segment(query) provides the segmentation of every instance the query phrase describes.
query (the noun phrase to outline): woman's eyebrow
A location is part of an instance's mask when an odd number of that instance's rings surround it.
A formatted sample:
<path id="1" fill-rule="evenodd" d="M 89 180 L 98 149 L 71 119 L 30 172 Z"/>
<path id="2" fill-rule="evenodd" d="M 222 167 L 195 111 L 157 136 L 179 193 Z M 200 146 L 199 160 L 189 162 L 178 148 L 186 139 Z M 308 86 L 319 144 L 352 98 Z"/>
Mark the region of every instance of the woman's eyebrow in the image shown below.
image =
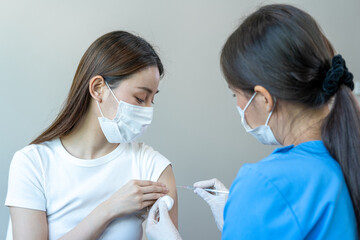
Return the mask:
<path id="1" fill-rule="evenodd" d="M 146 87 L 136 87 L 138 88 L 146 91 L 151 94 L 154 92 L 150 89 Z M 159 93 L 159 90 L 157 90 L 155 94 Z"/>

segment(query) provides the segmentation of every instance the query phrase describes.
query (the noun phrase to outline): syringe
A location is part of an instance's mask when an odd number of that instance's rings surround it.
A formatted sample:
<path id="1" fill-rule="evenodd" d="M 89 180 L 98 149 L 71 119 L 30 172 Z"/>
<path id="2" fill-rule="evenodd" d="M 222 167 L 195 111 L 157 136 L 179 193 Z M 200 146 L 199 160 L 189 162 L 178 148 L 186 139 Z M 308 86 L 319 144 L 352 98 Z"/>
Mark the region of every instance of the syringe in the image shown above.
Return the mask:
<path id="1" fill-rule="evenodd" d="M 202 189 L 208 192 L 217 193 L 230 194 L 228 193 L 230 192 L 226 191 L 217 190 L 215 189 L 204 188 Z M 177 186 L 177 188 L 182 188 L 190 190 L 194 190 L 196 188 L 192 186 Z"/>

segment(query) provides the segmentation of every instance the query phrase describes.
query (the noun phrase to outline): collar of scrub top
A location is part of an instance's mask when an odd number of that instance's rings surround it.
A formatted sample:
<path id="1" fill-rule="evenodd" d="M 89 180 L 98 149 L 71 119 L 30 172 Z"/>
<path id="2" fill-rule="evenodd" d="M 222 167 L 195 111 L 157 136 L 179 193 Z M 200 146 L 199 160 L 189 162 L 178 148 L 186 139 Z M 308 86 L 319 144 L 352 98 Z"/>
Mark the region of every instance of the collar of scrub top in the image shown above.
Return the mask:
<path id="1" fill-rule="evenodd" d="M 327 150 L 322 141 L 323 140 L 311 140 L 313 141 L 309 141 L 298 144 L 297 146 L 291 145 L 286 146 L 278 148 L 273 151 L 273 154 L 277 153 L 286 152 L 287 152 L 293 149 L 294 148 L 300 148 L 304 149 L 304 148 L 310 151 L 319 152 L 327 152 Z"/>

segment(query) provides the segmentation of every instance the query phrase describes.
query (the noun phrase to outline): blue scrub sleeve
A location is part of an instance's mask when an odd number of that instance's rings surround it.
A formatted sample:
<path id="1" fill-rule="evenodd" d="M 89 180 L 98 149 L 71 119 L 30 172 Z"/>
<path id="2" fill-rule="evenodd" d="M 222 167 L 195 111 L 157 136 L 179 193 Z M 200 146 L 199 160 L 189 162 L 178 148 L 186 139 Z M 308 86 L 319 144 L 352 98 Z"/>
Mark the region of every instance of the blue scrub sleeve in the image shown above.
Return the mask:
<path id="1" fill-rule="evenodd" d="M 224 210 L 224 225 L 222 237 L 223 240 L 238 239 L 246 240 L 261 239 L 303 239 L 301 231 L 297 220 L 291 208 L 286 200 L 286 196 L 281 193 L 274 184 L 267 179 L 263 174 L 251 168 L 251 165 L 244 165 L 240 170 L 237 177 L 231 187 L 228 201 Z"/>

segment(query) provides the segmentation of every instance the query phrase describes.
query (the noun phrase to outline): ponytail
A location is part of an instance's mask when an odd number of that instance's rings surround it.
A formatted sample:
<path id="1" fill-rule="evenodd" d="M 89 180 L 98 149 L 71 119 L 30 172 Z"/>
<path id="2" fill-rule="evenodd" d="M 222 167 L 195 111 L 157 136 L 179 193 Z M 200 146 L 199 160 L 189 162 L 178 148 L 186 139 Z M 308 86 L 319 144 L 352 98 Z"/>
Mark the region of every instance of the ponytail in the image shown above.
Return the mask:
<path id="1" fill-rule="evenodd" d="M 322 128 L 322 139 L 326 147 L 332 156 L 339 164 L 341 166 L 350 195 L 355 213 L 357 224 L 357 230 L 360 234 L 360 151 L 360 108 L 358 103 L 350 88 L 343 83 L 339 88 L 335 96 L 335 100 L 331 110 L 324 122 Z"/>

